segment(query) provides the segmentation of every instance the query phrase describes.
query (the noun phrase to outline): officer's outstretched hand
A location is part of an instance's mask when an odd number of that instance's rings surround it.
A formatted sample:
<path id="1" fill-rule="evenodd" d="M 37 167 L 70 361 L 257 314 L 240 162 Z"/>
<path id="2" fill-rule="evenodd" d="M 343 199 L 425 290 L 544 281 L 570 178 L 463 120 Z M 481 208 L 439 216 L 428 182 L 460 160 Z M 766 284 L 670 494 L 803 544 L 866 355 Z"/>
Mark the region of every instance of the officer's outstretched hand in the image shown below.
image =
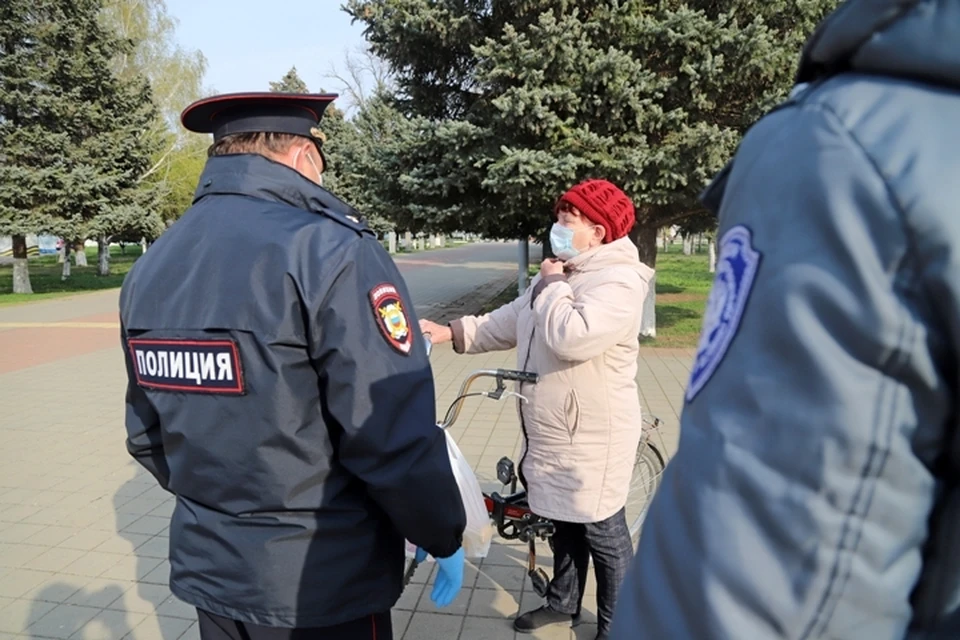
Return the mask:
<path id="1" fill-rule="evenodd" d="M 465 558 L 462 546 L 458 551 L 448 558 L 436 558 L 438 566 L 438 574 L 431 595 L 431 599 L 437 607 L 446 607 L 454 601 L 462 587 Z"/>

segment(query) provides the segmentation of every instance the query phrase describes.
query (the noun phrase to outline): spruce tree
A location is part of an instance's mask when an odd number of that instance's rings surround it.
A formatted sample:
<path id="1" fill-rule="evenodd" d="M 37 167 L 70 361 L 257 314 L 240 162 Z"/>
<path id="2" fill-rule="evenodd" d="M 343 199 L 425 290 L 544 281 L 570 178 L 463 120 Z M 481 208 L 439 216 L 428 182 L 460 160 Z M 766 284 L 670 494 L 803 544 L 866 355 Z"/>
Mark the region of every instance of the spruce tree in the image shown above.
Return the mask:
<path id="1" fill-rule="evenodd" d="M 51 14 L 32 0 L 8 0 L 0 5 L 0 234 L 12 235 L 14 255 L 13 293 L 32 293 L 29 275 L 26 245 L 26 234 L 53 230 L 53 222 L 59 212 L 50 193 L 51 187 L 62 179 L 63 167 L 53 161 L 68 144 L 67 134 L 48 125 L 63 113 L 64 106 L 51 77 L 50 56 L 59 55 L 43 42 L 45 30 L 51 27 Z"/>
<path id="2" fill-rule="evenodd" d="M 801 46 L 818 21 L 838 4 L 837 0 L 732 0 L 722 3 L 705 0 L 349 0 L 344 9 L 363 24 L 373 52 L 389 62 L 397 80 L 399 105 L 408 115 L 423 117 L 412 145 L 403 150 L 406 170 L 395 181 L 405 197 L 446 210 L 452 215 L 440 224 L 499 237 L 542 236 L 549 225 L 551 205 L 564 189 L 585 178 L 604 177 L 622 186 L 637 204 L 638 224 L 632 233 L 645 263 L 655 266 L 657 228 L 680 222 L 702 210 L 697 202 L 698 193 L 731 155 L 744 131 L 788 92 Z"/>
<path id="3" fill-rule="evenodd" d="M 294 65 L 278 82 L 270 82 L 270 91 L 274 92 L 289 93 L 309 93 L 307 85 L 299 76 Z"/>
<path id="4" fill-rule="evenodd" d="M 62 236 L 70 247 L 95 234 L 102 239 L 133 228 L 157 229 L 158 219 L 151 211 L 139 182 L 155 149 L 151 137 L 142 134 L 156 115 L 147 82 L 139 75 L 121 82 L 111 70 L 111 61 L 131 48 L 133 43 L 120 39 L 101 23 L 102 0 L 13 0 L 0 6 L 0 154 L 4 160 L 0 165 L 0 232 L 13 234 L 18 247 L 24 234 L 46 232 Z M 30 291 L 25 252 L 18 256 L 14 290 Z M 69 261 L 64 262 L 64 276 L 69 275 Z M 101 262 L 101 272 L 107 272 L 107 263 Z"/>

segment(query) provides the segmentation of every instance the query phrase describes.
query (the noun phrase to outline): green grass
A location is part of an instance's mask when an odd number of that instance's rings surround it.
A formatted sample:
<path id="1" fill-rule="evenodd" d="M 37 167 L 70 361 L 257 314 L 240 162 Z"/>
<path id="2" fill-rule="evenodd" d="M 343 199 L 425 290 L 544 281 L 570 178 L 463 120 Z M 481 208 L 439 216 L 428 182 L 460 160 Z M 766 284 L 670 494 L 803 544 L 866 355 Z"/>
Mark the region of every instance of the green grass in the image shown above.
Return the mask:
<path id="1" fill-rule="evenodd" d="M 701 254 L 686 256 L 679 252 L 658 254 L 656 263 L 657 277 L 656 289 L 657 295 L 656 313 L 657 335 L 656 339 L 644 339 L 642 344 L 659 347 L 695 347 L 698 340 L 707 297 L 713 281 L 713 274 L 709 273 L 707 255 Z"/>
<path id="2" fill-rule="evenodd" d="M 28 263 L 33 294 L 12 294 L 13 265 L 0 265 L 0 306 L 38 301 L 93 291 L 120 287 L 124 277 L 141 252 L 140 245 L 127 245 L 124 255 L 118 247 L 111 247 L 110 275 L 103 277 L 97 275 L 97 247 L 88 247 L 86 251 L 89 267 L 76 267 L 71 257 L 71 275 L 66 281 L 61 280 L 62 265 L 57 262 L 57 256 L 45 256 L 38 258 L 32 258 Z"/>

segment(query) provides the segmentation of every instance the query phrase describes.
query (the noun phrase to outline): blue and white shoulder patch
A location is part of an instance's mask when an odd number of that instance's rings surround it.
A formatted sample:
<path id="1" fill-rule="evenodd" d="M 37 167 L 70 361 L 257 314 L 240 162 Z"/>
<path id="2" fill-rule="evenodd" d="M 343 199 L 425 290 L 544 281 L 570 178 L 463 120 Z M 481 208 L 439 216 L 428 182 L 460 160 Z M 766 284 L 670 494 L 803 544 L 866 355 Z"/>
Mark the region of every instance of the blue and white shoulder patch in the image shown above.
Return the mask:
<path id="1" fill-rule="evenodd" d="M 749 227 L 738 225 L 728 230 L 722 237 L 719 244 L 715 278 L 707 303 L 697 353 L 685 394 L 686 401 L 690 402 L 705 386 L 721 362 L 738 329 L 741 318 L 749 297 L 762 255 L 752 247 L 752 235 Z"/>
<path id="2" fill-rule="evenodd" d="M 224 395 L 243 395 L 246 391 L 238 346 L 233 340 L 208 339 L 127 339 L 138 385 L 147 389 Z"/>

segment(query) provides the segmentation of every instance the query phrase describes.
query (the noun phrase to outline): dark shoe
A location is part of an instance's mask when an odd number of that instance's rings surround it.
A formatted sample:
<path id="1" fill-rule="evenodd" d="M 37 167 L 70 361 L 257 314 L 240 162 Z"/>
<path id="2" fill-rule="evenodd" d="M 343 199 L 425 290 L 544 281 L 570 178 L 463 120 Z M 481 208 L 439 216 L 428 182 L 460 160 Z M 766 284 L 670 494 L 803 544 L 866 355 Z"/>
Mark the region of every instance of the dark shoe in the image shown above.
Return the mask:
<path id="1" fill-rule="evenodd" d="M 544 605 L 539 608 L 526 613 L 516 618 L 513 625 L 516 631 L 523 633 L 530 633 L 543 627 L 550 625 L 561 623 L 572 624 L 574 615 L 557 612 Z"/>

